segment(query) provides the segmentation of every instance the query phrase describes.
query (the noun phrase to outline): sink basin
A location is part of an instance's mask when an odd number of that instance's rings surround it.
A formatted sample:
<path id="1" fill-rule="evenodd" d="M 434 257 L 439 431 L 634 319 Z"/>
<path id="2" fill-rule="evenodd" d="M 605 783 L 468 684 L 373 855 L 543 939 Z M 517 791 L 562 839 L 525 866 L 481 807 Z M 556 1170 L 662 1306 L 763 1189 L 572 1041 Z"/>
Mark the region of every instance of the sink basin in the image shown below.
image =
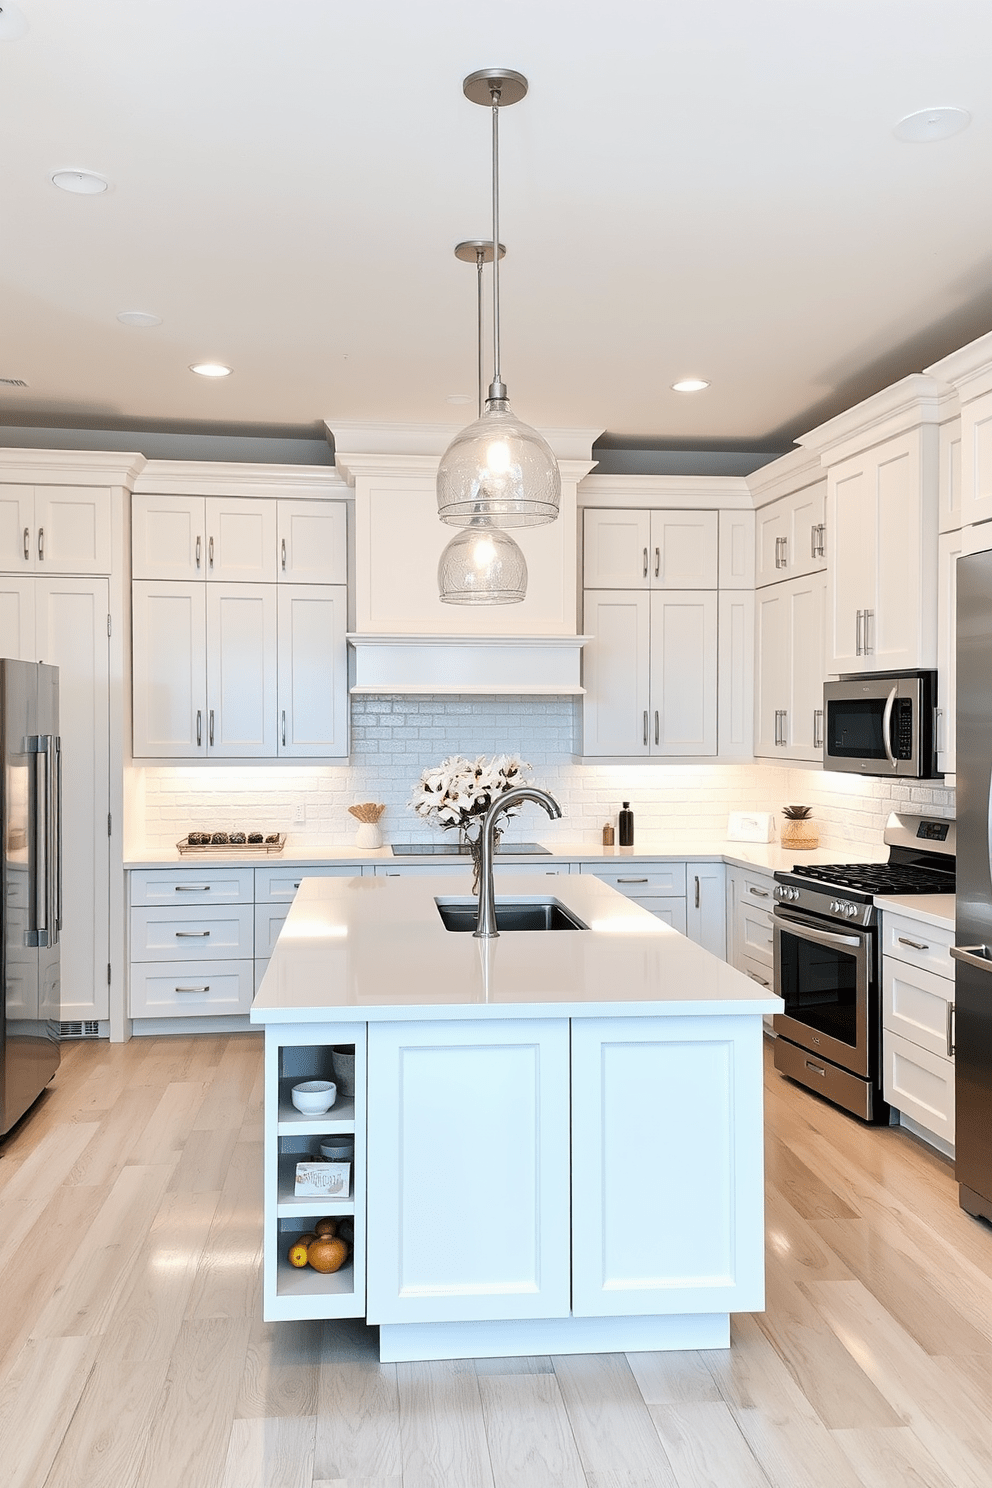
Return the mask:
<path id="1" fill-rule="evenodd" d="M 501 932 L 568 930 L 587 930 L 586 926 L 576 919 L 555 900 L 510 901 L 496 899 L 496 928 Z M 475 932 L 479 907 L 474 899 L 466 900 L 436 900 L 438 911 L 446 929 L 450 931 Z"/>

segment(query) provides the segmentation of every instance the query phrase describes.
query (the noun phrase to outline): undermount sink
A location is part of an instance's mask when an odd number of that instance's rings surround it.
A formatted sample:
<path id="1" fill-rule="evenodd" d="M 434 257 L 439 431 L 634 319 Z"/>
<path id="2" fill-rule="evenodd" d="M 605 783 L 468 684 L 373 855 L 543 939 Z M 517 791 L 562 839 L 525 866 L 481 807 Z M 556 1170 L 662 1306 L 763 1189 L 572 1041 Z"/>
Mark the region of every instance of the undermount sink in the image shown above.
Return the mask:
<path id="1" fill-rule="evenodd" d="M 576 919 L 555 900 L 510 901 L 497 899 L 495 907 L 497 930 L 501 932 L 530 931 L 585 930 L 589 928 Z M 435 900 L 439 914 L 447 931 L 475 932 L 479 907 L 474 899 L 462 900 Z"/>

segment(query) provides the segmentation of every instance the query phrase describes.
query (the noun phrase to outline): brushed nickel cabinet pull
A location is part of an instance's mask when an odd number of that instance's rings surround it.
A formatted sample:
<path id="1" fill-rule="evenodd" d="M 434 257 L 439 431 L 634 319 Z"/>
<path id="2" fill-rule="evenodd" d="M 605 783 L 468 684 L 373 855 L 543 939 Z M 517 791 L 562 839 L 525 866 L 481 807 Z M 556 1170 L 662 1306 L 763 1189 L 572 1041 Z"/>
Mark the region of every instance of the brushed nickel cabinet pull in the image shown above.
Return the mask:
<path id="1" fill-rule="evenodd" d="M 198 571 L 201 567 L 202 551 L 202 539 L 200 535 L 197 534 L 195 546 L 195 565 Z"/>
<path id="2" fill-rule="evenodd" d="M 915 941 L 900 935 L 897 939 L 897 943 L 921 951 L 926 951 L 930 949 L 929 944 Z"/>
<path id="3" fill-rule="evenodd" d="M 210 989 L 210 984 L 205 984 L 198 986 L 176 986 L 174 989 L 176 993 L 208 993 Z"/>
<path id="4" fill-rule="evenodd" d="M 806 1068 L 812 1072 L 824 1078 L 826 1077 L 826 1072 L 825 1068 L 806 1060 L 805 1063 Z"/>
<path id="5" fill-rule="evenodd" d="M 210 536 L 208 546 L 208 558 L 209 566 L 212 570 L 214 566 L 214 540 L 213 536 Z"/>
<path id="6" fill-rule="evenodd" d="M 862 628 L 863 619 L 865 612 L 860 609 L 856 613 L 856 655 L 863 655 Z"/>
<path id="7" fill-rule="evenodd" d="M 209 938 L 211 933 L 208 929 L 201 931 L 179 931 L 175 932 L 176 938 Z"/>
<path id="8" fill-rule="evenodd" d="M 209 892 L 212 887 L 208 884 L 202 885 L 174 885 L 175 892 Z"/>
<path id="9" fill-rule="evenodd" d="M 198 709 L 196 713 L 196 741 L 197 747 L 202 747 L 202 710 Z"/>
<path id="10" fill-rule="evenodd" d="M 283 571 L 285 572 L 287 568 L 287 547 L 285 538 L 283 538 L 281 544 L 281 566 Z"/>
<path id="11" fill-rule="evenodd" d="M 946 1053 L 948 1058 L 954 1057 L 956 1048 L 955 1036 L 956 1032 L 955 1022 L 956 1004 L 948 1001 L 946 1016 L 945 1035 Z"/>
<path id="12" fill-rule="evenodd" d="M 643 550 L 643 569 L 642 576 L 647 579 L 648 573 L 648 565 L 649 561 L 648 552 L 648 548 L 645 546 Z"/>
<path id="13" fill-rule="evenodd" d="M 25 526 L 23 536 L 23 554 L 25 561 L 29 561 L 30 557 L 30 530 Z"/>
<path id="14" fill-rule="evenodd" d="M 655 547 L 655 554 L 654 575 L 656 578 L 660 578 L 660 547 Z"/>
<path id="15" fill-rule="evenodd" d="M 864 623 L 864 655 L 873 655 L 875 650 L 875 638 L 874 634 L 875 620 L 875 613 L 874 609 L 868 609 L 864 611 L 865 620 Z"/>
<path id="16" fill-rule="evenodd" d="M 646 748 L 649 742 L 649 733 L 648 710 L 644 710 L 643 715 L 643 744 Z"/>
<path id="17" fill-rule="evenodd" d="M 618 876 L 617 881 L 619 883 L 631 884 L 636 883 L 648 883 L 649 880 L 647 876 L 642 877 L 622 876 Z"/>
<path id="18" fill-rule="evenodd" d="M 750 970 L 745 974 L 750 978 L 766 988 L 770 987 L 770 983 L 756 973 Z"/>
<path id="19" fill-rule="evenodd" d="M 214 744 L 214 709 L 209 709 L 209 722 L 208 741 L 211 748 Z"/>
<path id="20" fill-rule="evenodd" d="M 694 906 L 696 909 L 700 908 L 700 879 L 698 875 L 694 875 L 694 881 L 695 885 Z"/>
<path id="21" fill-rule="evenodd" d="M 45 554 L 44 551 L 44 528 L 40 526 L 38 533 L 38 556 L 40 561 L 44 561 Z"/>
<path id="22" fill-rule="evenodd" d="M 660 719 L 659 710 L 654 710 L 654 741 L 655 745 L 658 745 L 660 740 Z"/>
<path id="23" fill-rule="evenodd" d="M 758 897 L 769 897 L 769 891 L 751 885 L 749 888 L 749 893 Z"/>
<path id="24" fill-rule="evenodd" d="M 815 709 L 813 717 L 814 718 L 813 731 L 813 747 L 816 749 L 821 749 L 824 743 L 823 734 L 823 709 Z"/>
<path id="25" fill-rule="evenodd" d="M 282 709 L 281 718 L 281 741 L 284 748 L 286 744 L 286 711 Z"/>

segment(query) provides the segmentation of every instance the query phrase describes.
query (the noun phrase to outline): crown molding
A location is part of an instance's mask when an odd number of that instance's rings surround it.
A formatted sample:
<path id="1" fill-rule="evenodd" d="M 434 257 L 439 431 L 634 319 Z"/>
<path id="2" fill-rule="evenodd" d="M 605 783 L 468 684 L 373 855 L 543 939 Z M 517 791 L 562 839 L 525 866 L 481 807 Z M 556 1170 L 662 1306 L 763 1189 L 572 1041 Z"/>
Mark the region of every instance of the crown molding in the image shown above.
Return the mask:
<path id="1" fill-rule="evenodd" d="M 829 466 L 876 444 L 924 424 L 940 423 L 940 395 L 944 390 L 933 377 L 923 374 L 911 374 L 798 438 L 796 443 L 818 453 L 824 465 Z"/>
<path id="2" fill-rule="evenodd" d="M 124 453 L 84 450 L 77 451 L 28 448 L 0 448 L 0 469 L 5 480 L 39 484 L 118 485 L 130 488 L 147 462 L 141 453 Z"/>
<path id="3" fill-rule="evenodd" d="M 350 497 L 349 485 L 333 467 L 255 463 L 172 460 L 148 460 L 133 487 L 136 492 L 160 494 L 196 494 L 272 496 Z"/>
<path id="4" fill-rule="evenodd" d="M 435 465 L 455 437 L 473 418 L 456 424 L 406 424 L 328 420 L 324 423 L 334 443 L 336 465 L 340 465 L 343 457 L 338 451 L 361 452 L 364 456 L 434 457 Z M 542 428 L 537 431 L 547 440 L 558 461 L 581 460 L 592 461 L 592 445 L 603 432 L 600 428 Z"/>

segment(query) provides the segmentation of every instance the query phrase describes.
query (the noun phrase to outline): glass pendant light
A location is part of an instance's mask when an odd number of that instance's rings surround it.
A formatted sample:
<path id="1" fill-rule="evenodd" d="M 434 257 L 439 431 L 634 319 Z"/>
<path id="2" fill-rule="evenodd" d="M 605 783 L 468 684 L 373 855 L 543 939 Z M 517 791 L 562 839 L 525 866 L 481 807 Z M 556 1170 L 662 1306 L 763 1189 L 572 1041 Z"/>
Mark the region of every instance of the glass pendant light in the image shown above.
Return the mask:
<path id="1" fill-rule="evenodd" d="M 438 588 L 441 601 L 448 604 L 483 605 L 518 603 L 526 597 L 527 577 L 526 560 L 518 545 L 488 517 L 477 513 L 470 520 L 465 529 L 454 536 L 444 549 L 438 564 Z M 483 398 L 482 307 L 482 286 L 483 264 L 493 261 L 493 242 L 471 240 L 456 245 L 455 254 L 462 261 L 475 261 L 477 268 L 478 399 L 481 414 Z M 505 256 L 505 247 L 499 244 L 499 257 Z"/>
<path id="2" fill-rule="evenodd" d="M 483 517 L 502 527 L 538 525 L 557 519 L 560 501 L 560 472 L 551 448 L 538 432 L 516 417 L 510 407 L 500 365 L 499 272 L 495 249 L 499 239 L 499 189 L 498 134 L 499 108 L 519 101 L 527 92 L 527 81 L 520 73 L 492 68 L 473 73 L 463 81 L 463 92 L 473 102 L 492 106 L 493 147 L 492 184 L 493 214 L 493 375 L 485 405 L 478 419 L 455 437 L 440 461 L 437 477 L 438 516 L 451 525 L 466 526 Z"/>

